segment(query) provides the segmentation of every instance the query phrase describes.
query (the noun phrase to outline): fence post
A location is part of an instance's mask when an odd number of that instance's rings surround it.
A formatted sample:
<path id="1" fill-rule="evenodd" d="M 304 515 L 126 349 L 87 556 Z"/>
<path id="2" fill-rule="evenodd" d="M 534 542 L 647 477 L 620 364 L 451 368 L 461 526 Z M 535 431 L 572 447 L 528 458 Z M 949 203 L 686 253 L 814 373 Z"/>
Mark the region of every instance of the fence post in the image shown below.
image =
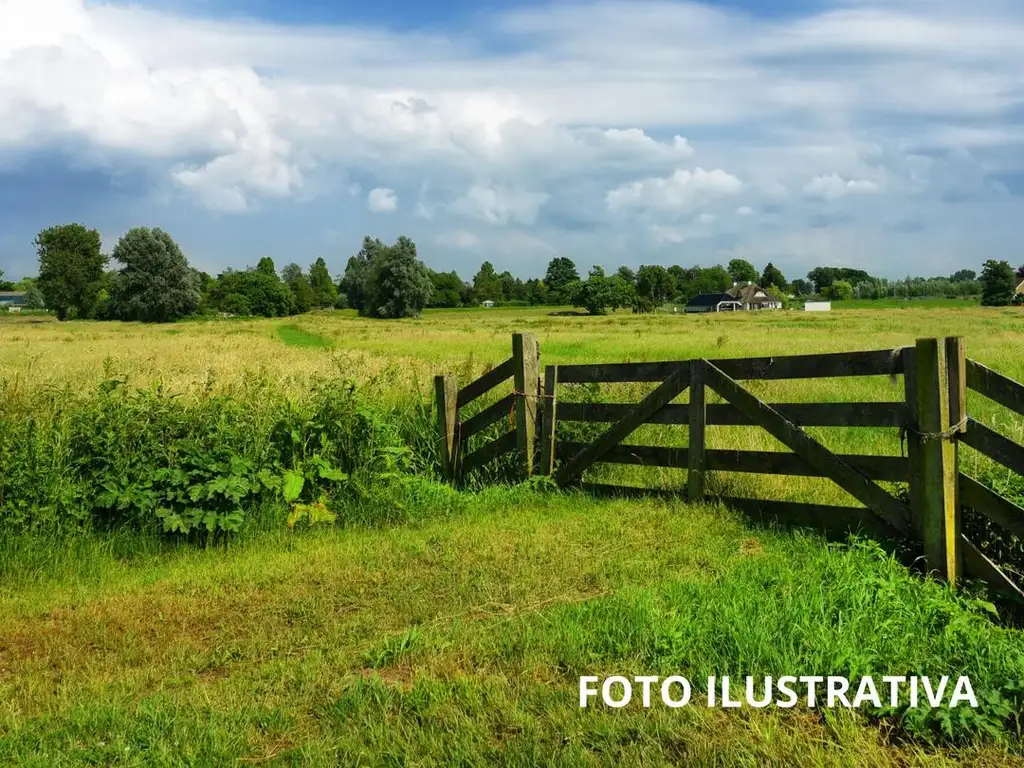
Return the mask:
<path id="1" fill-rule="evenodd" d="M 939 338 L 917 339 L 915 347 L 916 423 L 910 434 L 911 442 L 917 445 L 918 471 L 911 474 L 911 485 L 918 484 L 917 492 L 912 494 L 915 527 L 921 536 L 927 568 L 955 585 L 961 575 L 962 557 L 959 544 L 960 520 L 956 491 L 958 483 L 954 434 L 951 430 L 951 398 L 956 397 L 956 410 L 960 410 L 961 392 L 951 392 L 951 380 L 947 357 L 948 344 L 940 344 Z"/>
<path id="2" fill-rule="evenodd" d="M 454 480 L 458 449 L 457 442 L 457 395 L 458 391 L 456 379 L 453 375 L 437 375 L 435 379 L 435 403 L 438 429 L 441 447 L 443 473 L 447 479 Z"/>
<path id="3" fill-rule="evenodd" d="M 536 391 L 539 372 L 539 348 L 534 335 L 523 333 L 515 333 L 513 338 L 514 389 L 518 395 L 516 399 L 516 416 L 517 446 L 524 462 L 525 475 L 530 476 L 533 472 L 537 403 Z"/>
<path id="4" fill-rule="evenodd" d="M 690 387 L 688 412 L 689 421 L 687 489 L 689 501 L 698 501 L 704 494 L 706 406 L 704 376 L 704 365 L 702 360 L 692 360 L 690 366 Z"/>
<path id="5" fill-rule="evenodd" d="M 555 455 L 556 407 L 557 405 L 556 394 L 558 375 L 558 365 L 549 365 L 545 367 L 542 410 L 543 414 L 540 450 L 540 473 L 549 476 L 553 474 Z"/>

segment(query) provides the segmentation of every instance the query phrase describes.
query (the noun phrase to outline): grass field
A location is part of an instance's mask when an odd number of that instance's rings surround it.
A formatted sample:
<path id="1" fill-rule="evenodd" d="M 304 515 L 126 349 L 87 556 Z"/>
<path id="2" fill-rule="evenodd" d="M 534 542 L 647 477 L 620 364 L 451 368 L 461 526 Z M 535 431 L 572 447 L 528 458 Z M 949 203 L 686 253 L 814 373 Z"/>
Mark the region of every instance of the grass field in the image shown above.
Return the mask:
<path id="1" fill-rule="evenodd" d="M 602 500 L 536 488 L 493 487 L 457 492 L 435 481 L 429 401 L 433 374 L 452 371 L 464 383 L 509 355 L 511 332 L 531 331 L 541 342 L 542 364 L 777 355 L 897 347 L 924 336 L 964 335 L 969 356 L 1024 381 L 1024 317 L 1018 309 L 919 307 L 907 312 L 849 309 L 819 316 L 792 312 L 753 315 L 554 317 L 535 309 L 427 312 L 422 319 L 385 324 L 334 312 L 280 320 L 185 322 L 170 327 L 0 319 L 0 701 L 0 764 L 49 765 L 381 764 L 388 765 L 812 764 L 816 765 L 1023 764 L 1024 632 L 1002 625 L 976 597 L 923 580 L 871 543 L 831 544 L 813 532 L 758 526 L 719 506 L 645 500 Z M 968 674 L 988 699 L 978 711 L 824 712 L 820 710 L 578 709 L 579 674 L 635 675 Z M 234 498 L 256 499 L 231 538 L 162 534 L 146 477 L 180 469 L 210 492 L 207 504 L 226 516 Z M 773 400 L 901 400 L 903 383 L 879 378 L 761 384 L 754 388 Z M 322 500 L 338 521 L 288 529 L 288 508 L 249 482 L 260 467 L 306 475 L 303 502 Z M 850 503 L 840 491 L 817 479 L 712 477 L 714 487 L 748 495 Z M 852 452 L 899 452 L 895 430 L 815 430 L 829 445 Z M 709 447 L 780 448 L 755 429 L 713 427 Z M 596 474 L 636 484 L 676 487 L 685 473 L 616 467 Z M 1020 440 L 1024 426 L 972 396 L 969 411 Z M 685 431 L 646 426 L 632 440 L 685 445 Z M 637 398 L 648 388 L 623 386 L 607 394 L 580 386 L 565 397 Z M 219 466 L 242 486 L 226 490 L 199 469 Z"/>

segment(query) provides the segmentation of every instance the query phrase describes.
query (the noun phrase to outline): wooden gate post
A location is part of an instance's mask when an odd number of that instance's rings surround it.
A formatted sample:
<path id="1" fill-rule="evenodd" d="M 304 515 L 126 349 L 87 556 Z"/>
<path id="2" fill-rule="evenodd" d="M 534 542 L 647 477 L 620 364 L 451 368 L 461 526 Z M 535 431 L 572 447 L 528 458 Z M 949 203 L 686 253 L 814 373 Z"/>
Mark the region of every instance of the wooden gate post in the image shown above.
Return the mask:
<path id="1" fill-rule="evenodd" d="M 703 496 L 706 459 L 705 450 L 706 404 L 704 377 L 705 377 L 704 360 L 693 360 L 690 365 L 690 388 L 688 412 L 689 421 L 687 489 L 689 501 L 697 501 Z"/>
<path id="2" fill-rule="evenodd" d="M 533 472 L 537 406 L 537 385 L 539 374 L 539 347 L 536 339 L 532 334 L 516 333 L 513 337 L 514 388 L 516 393 L 516 420 L 517 446 L 522 458 L 525 474 L 529 477 Z"/>
<path id="3" fill-rule="evenodd" d="M 557 415 L 556 410 L 557 405 L 556 394 L 558 375 L 558 365 L 547 365 L 545 369 L 543 394 L 542 417 L 541 423 L 542 427 L 540 450 L 540 462 L 539 473 L 549 476 L 553 474 L 555 455 L 555 436 Z"/>
<path id="4" fill-rule="evenodd" d="M 962 573 L 962 555 L 960 545 L 960 514 L 957 489 L 958 483 L 955 446 L 956 432 L 953 428 L 964 414 L 960 413 L 956 423 L 951 420 L 951 411 L 960 412 L 964 395 L 959 389 L 964 369 L 962 340 L 951 340 L 944 344 L 938 339 L 917 339 L 915 347 L 916 423 L 910 431 L 910 440 L 916 443 L 918 456 L 916 472 L 911 471 L 911 484 L 917 484 L 917 492 L 912 494 L 913 524 L 922 541 L 927 568 L 955 585 Z M 957 356 L 951 373 L 947 358 L 950 347 Z M 951 392 L 951 383 L 958 390 Z"/>
<path id="5" fill-rule="evenodd" d="M 458 389 L 456 379 L 453 375 L 437 375 L 435 379 L 435 403 L 437 422 L 442 459 L 442 470 L 445 477 L 450 480 L 455 480 L 456 465 L 458 451 L 456 430 L 457 422 L 457 399 Z"/>

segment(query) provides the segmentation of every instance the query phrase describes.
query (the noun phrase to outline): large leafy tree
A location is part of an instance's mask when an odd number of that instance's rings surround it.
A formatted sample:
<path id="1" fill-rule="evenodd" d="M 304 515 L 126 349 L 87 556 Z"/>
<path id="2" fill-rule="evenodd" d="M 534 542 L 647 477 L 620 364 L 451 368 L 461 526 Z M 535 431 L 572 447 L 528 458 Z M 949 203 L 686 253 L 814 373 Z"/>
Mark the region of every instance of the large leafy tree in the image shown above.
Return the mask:
<path id="1" fill-rule="evenodd" d="M 339 286 L 339 291 L 346 296 L 348 306 L 362 313 L 366 300 L 366 288 L 369 275 L 370 265 L 374 258 L 383 251 L 386 247 L 380 239 L 366 236 L 358 253 L 349 258 L 344 275 Z"/>
<path id="2" fill-rule="evenodd" d="M 1006 260 L 989 260 L 984 262 L 980 278 L 982 285 L 982 295 L 981 304 L 987 306 L 1002 306 L 1010 304 L 1013 300 L 1016 283 L 1014 270 Z"/>
<path id="3" fill-rule="evenodd" d="M 244 271 L 228 270 L 218 276 L 216 283 L 211 290 L 211 299 L 220 311 L 236 314 L 272 317 L 289 315 L 295 311 L 295 299 L 291 290 L 276 274 L 257 268 Z"/>
<path id="4" fill-rule="evenodd" d="M 200 288 L 197 273 L 190 266 L 179 246 L 168 233 L 159 228 L 138 227 L 130 230 L 123 235 L 112 252 L 113 259 L 123 265 L 112 284 L 110 291 L 110 313 L 119 319 L 152 322 L 169 322 L 194 313 L 200 303 Z"/>
<path id="5" fill-rule="evenodd" d="M 734 282 L 754 282 L 759 278 L 755 267 L 748 261 L 736 258 L 730 261 L 726 269 Z"/>
<path id="6" fill-rule="evenodd" d="M 430 306 L 435 307 L 453 308 L 461 305 L 464 284 L 455 271 L 440 273 L 431 271 L 430 275 L 433 291 Z"/>
<path id="7" fill-rule="evenodd" d="M 400 236 L 394 245 L 382 248 L 371 260 L 365 288 L 366 298 L 361 314 L 372 317 L 389 318 L 411 317 L 418 315 L 431 299 L 432 285 L 427 267 L 418 258 L 415 243 L 406 236 Z"/>
<path id="8" fill-rule="evenodd" d="M 784 290 L 787 284 L 784 276 L 781 272 L 772 262 L 768 262 L 763 271 L 760 280 L 760 284 L 763 288 L 774 287 L 780 290 Z"/>
<path id="9" fill-rule="evenodd" d="M 479 301 L 488 300 L 500 301 L 503 297 L 503 284 L 501 278 L 496 272 L 493 264 L 489 261 L 484 261 L 473 279 L 474 293 Z"/>
<path id="10" fill-rule="evenodd" d="M 3 280 L 4 271 L 0 268 L 0 291 L 11 291 L 15 290 L 15 284 L 9 281 Z"/>
<path id="11" fill-rule="evenodd" d="M 675 294 L 675 282 L 668 270 L 660 265 L 642 265 L 636 273 L 636 293 L 638 297 L 657 304 L 670 300 Z"/>
<path id="12" fill-rule="evenodd" d="M 548 302 L 557 304 L 570 301 L 569 286 L 580 279 L 576 266 L 572 260 L 565 256 L 552 259 L 549 263 L 544 280 L 548 290 Z"/>
<path id="13" fill-rule="evenodd" d="M 325 308 L 334 306 L 338 295 L 338 291 L 331 277 L 325 261 L 322 257 L 318 257 L 309 268 L 308 281 L 313 293 L 313 304 L 318 307 Z"/>
<path id="14" fill-rule="evenodd" d="M 58 319 L 63 320 L 73 316 L 88 317 L 94 306 L 108 257 L 101 253 L 101 239 L 98 231 L 75 223 L 51 227 L 39 233 L 34 241 L 39 260 L 39 271 L 38 286 L 44 297 L 46 304 L 55 312 Z"/>
<path id="15" fill-rule="evenodd" d="M 290 290 L 294 299 L 294 308 L 297 313 L 305 313 L 317 305 L 315 292 L 311 285 L 310 280 L 303 272 L 300 266 L 295 263 L 290 263 L 282 269 L 281 278 Z"/>

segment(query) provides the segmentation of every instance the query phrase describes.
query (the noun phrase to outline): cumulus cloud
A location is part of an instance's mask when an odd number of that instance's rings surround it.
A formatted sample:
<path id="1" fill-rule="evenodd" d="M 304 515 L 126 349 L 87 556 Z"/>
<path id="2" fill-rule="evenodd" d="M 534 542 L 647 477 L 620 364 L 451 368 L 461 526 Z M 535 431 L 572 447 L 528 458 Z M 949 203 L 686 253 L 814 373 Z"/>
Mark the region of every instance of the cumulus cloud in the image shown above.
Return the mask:
<path id="1" fill-rule="evenodd" d="M 394 191 L 389 188 L 374 188 L 369 193 L 367 199 L 367 205 L 369 210 L 374 213 L 388 213 L 396 211 L 398 206 L 398 199 Z"/>
<path id="2" fill-rule="evenodd" d="M 875 182 L 868 180 L 845 180 L 838 175 L 834 174 L 818 176 L 810 180 L 803 188 L 803 194 L 808 198 L 829 201 L 837 200 L 848 195 L 871 194 L 879 191 L 879 185 Z"/>
<path id="3" fill-rule="evenodd" d="M 458 215 L 483 221 L 495 225 L 506 225 L 513 222 L 528 225 L 534 222 L 541 208 L 550 198 L 550 194 L 499 186 L 488 182 L 474 184 L 452 204 L 451 210 Z"/>
<path id="4" fill-rule="evenodd" d="M 751 230 L 774 225 L 789 234 L 804 229 L 821 202 L 923 221 L 923 232 L 938 232 L 937 222 L 960 225 L 986 241 L 956 240 L 966 254 L 1020 241 L 1024 219 L 995 175 L 1024 171 L 1024 5 L 1005 1 L 825 0 L 814 9 L 769 20 L 707 2 L 577 2 L 509 8 L 439 32 L 359 26 L 285 26 L 257 20 L 194 18 L 135 5 L 98 4 L 81 0 L 5 0 L 0 3 L 0 174 L 44 152 L 65 152 L 75 168 L 136 170 L 163 200 L 171 191 L 210 209 L 242 214 L 287 200 L 306 200 L 332 189 L 363 214 L 396 210 L 399 196 L 434 239 L 459 230 L 459 219 L 485 222 L 531 242 L 532 251 L 617 248 L 631 254 L 630 238 L 669 244 L 684 236 L 678 216 L 717 216 L 716 230 L 758 210 L 756 221 L 744 222 L 754 248 L 768 242 Z M 874 215 L 858 223 L 879 229 L 879 254 L 886 253 L 882 217 Z M 350 179 L 372 179 L 378 186 L 362 201 L 366 189 Z M 998 200 L 981 214 L 968 206 Z M 980 226 L 978 216 L 1010 223 Z"/>
<path id="5" fill-rule="evenodd" d="M 642 209 L 685 212 L 702 203 L 722 197 L 738 193 L 743 187 L 743 183 L 736 177 L 720 169 L 707 171 L 699 167 L 694 171 L 678 169 L 669 177 L 654 177 L 628 183 L 608 191 L 605 198 L 608 209 L 613 212 Z"/>

